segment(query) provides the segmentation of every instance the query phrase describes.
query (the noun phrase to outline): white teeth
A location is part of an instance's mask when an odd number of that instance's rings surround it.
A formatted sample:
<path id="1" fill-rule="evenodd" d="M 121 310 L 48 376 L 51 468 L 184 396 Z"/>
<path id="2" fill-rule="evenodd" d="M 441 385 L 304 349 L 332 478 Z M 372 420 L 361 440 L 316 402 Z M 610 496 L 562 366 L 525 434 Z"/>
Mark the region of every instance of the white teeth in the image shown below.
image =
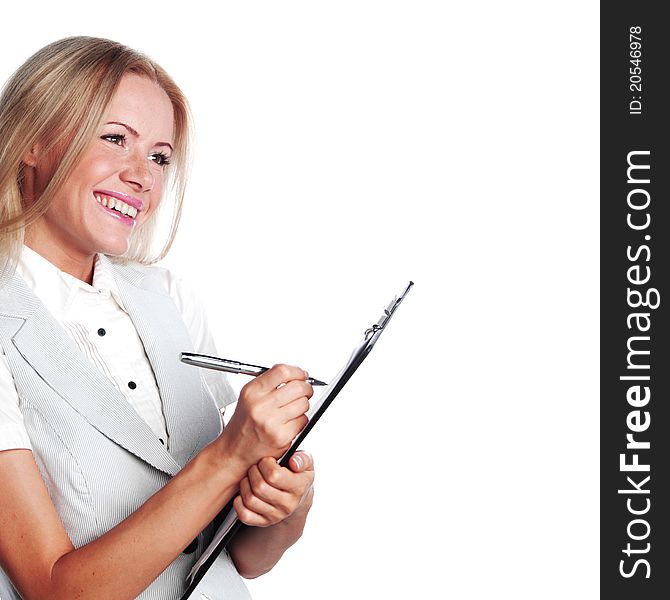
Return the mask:
<path id="1" fill-rule="evenodd" d="M 137 217 L 138 210 L 135 208 L 118 199 L 101 195 L 95 195 L 96 200 L 103 205 L 111 209 L 115 209 L 122 214 L 127 215 L 133 218 Z"/>

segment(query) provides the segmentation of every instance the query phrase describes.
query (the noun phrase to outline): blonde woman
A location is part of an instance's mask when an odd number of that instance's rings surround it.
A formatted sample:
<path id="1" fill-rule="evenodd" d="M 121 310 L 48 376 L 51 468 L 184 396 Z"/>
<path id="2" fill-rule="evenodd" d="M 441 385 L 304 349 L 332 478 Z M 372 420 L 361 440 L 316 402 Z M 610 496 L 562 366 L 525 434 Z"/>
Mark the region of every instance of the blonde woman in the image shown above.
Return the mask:
<path id="1" fill-rule="evenodd" d="M 60 40 L 35 53 L 11 78 L 0 97 L 0 195 L 0 491 L 0 597 L 4 599 L 176 599 L 184 592 L 186 575 L 212 537 L 210 521 L 232 496 L 241 521 L 253 526 L 241 531 L 202 582 L 192 598 L 233 599 L 250 597 L 240 577 L 254 577 L 269 570 L 301 533 L 312 501 L 313 464 L 308 454 L 297 453 L 287 470 L 276 461 L 305 423 L 311 388 L 302 369 L 279 364 L 244 387 L 230 422 L 222 433 L 220 409 L 235 398 L 223 378 L 204 381 L 201 371 L 179 364 L 179 352 L 190 349 L 212 352 L 212 343 L 200 305 L 171 273 L 150 264 L 167 253 L 178 223 L 188 157 L 189 119 L 187 104 L 178 87 L 158 65 L 133 50 L 108 40 L 79 37 Z M 165 194 L 173 199 L 172 227 L 167 241 L 154 256 L 152 230 Z"/>

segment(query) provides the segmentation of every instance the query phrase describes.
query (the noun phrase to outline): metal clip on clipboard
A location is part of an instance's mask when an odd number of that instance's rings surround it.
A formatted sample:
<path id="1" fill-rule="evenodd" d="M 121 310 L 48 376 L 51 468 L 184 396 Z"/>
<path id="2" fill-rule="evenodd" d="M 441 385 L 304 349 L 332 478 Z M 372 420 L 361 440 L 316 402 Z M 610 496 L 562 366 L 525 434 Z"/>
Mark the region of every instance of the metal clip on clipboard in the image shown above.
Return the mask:
<path id="1" fill-rule="evenodd" d="M 374 344 L 394 313 L 398 306 L 405 297 L 410 289 L 414 285 L 411 280 L 400 296 L 396 297 L 388 306 L 384 311 L 384 313 L 377 323 L 370 328 L 366 330 L 365 335 L 366 338 L 376 336 L 372 344 Z"/>
<path id="2" fill-rule="evenodd" d="M 414 284 L 410 281 L 400 296 L 395 297 L 385 309 L 383 315 L 378 321 L 365 331 L 363 339 L 354 350 L 345 366 L 331 381 L 307 413 L 308 423 L 295 439 L 288 450 L 279 461 L 280 466 L 287 467 L 290 459 L 302 443 L 316 423 L 372 349 L 398 307 Z M 195 564 L 188 576 L 188 588 L 179 600 L 185 600 L 189 598 L 217 557 L 225 548 L 243 524 L 238 519 L 231 500 L 222 510 L 214 521 L 217 525 L 217 530 L 212 541 Z"/>

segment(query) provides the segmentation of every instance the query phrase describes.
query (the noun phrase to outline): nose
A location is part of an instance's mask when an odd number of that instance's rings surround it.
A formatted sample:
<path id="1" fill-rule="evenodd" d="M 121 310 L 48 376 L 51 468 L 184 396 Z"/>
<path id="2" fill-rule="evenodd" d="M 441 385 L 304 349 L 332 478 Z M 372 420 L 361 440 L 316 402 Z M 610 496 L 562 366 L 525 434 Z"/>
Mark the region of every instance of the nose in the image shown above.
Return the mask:
<path id="1" fill-rule="evenodd" d="M 121 179 L 132 187 L 135 192 L 148 192 L 153 188 L 155 181 L 154 175 L 150 168 L 149 161 L 146 156 L 137 153 L 129 157 L 120 174 Z"/>

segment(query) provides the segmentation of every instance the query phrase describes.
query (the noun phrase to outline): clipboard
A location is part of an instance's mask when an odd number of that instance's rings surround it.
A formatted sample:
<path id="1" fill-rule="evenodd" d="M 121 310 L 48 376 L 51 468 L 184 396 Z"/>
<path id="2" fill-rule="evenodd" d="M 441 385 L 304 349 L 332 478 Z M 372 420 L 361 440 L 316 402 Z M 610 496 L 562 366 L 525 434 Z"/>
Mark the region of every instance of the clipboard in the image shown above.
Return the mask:
<path id="1" fill-rule="evenodd" d="M 307 412 L 308 422 L 279 461 L 280 466 L 288 467 L 288 462 L 341 390 L 371 351 L 398 307 L 414 284 L 411 280 L 399 297 L 395 297 L 385 309 L 381 318 L 365 331 L 363 339 L 354 349 L 346 364 L 327 386 Z M 203 577 L 243 524 L 238 518 L 233 506 L 232 498 L 213 521 L 217 529 L 212 541 L 192 568 L 187 579 L 188 586 L 180 600 L 187 600 L 196 589 Z"/>

